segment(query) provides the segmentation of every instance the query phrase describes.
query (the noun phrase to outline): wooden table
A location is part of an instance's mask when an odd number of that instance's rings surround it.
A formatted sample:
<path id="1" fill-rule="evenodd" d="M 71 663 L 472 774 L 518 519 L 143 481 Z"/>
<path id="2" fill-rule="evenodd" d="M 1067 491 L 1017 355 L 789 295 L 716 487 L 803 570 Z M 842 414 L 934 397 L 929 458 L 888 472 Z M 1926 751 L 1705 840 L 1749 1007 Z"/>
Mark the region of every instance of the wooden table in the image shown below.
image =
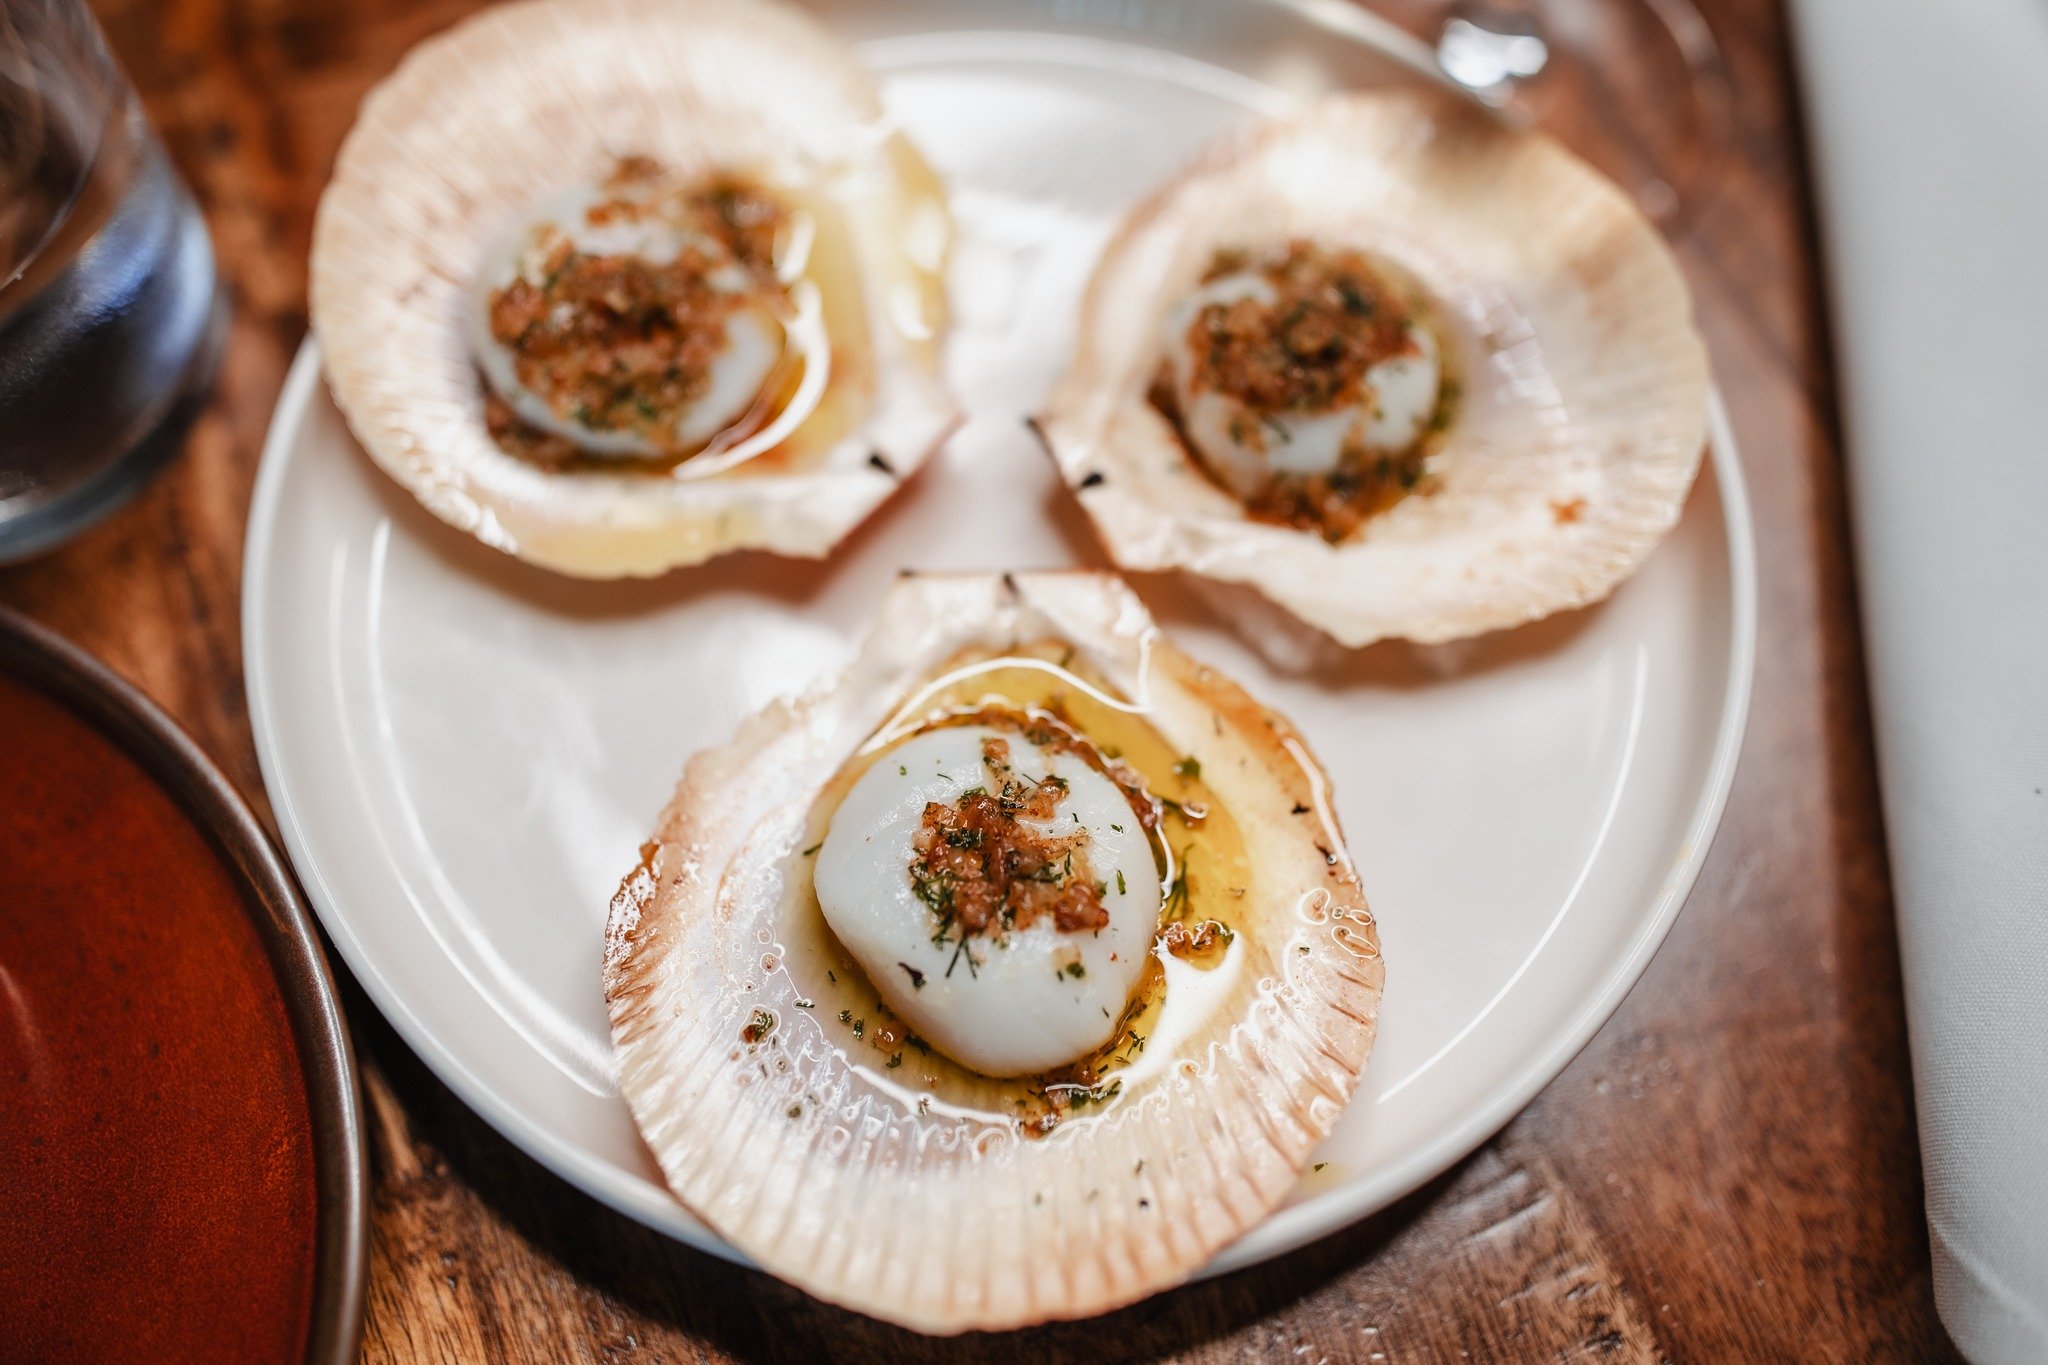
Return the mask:
<path id="1" fill-rule="evenodd" d="M 929 1342 L 823 1306 L 778 1283 L 680 1247 L 604 1209 L 542 1169 L 463 1108 L 349 986 L 373 1118 L 375 1215 L 365 1355 L 373 1359 L 551 1361 L 995 1357 L 1395 1360 L 1904 1360 L 1952 1356 L 1933 1312 L 1900 987 L 1845 526 L 1841 467 L 1783 18 L 1774 0 L 1708 0 L 1739 94 L 1738 154 L 1679 244 L 1752 481 L 1762 566 L 1762 631 L 1754 710 L 1727 818 L 1688 907 L 1646 977 L 1581 1057 L 1497 1138 L 1449 1174 L 1380 1216 L 1271 1264 L 1164 1295 L 1101 1321 L 965 1343 Z M 243 522 L 268 413 L 305 326 L 306 258 L 313 205 L 360 95 L 411 44 L 471 8 L 467 0 L 105 0 L 100 10 L 157 123 L 204 203 L 232 292 L 236 315 L 217 394 L 180 461 L 136 504 L 60 554 L 0 572 L 0 597 L 84 644 L 165 704 L 260 804 L 240 670 L 238 610 Z"/>

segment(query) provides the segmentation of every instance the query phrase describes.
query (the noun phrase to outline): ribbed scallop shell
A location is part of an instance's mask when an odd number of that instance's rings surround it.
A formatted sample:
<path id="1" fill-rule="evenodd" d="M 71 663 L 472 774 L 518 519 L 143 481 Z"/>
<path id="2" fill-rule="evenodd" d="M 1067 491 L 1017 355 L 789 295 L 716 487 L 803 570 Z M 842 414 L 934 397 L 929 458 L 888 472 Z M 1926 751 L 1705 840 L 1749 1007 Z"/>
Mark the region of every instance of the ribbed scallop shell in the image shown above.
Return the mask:
<path id="1" fill-rule="evenodd" d="M 828 551 L 923 462 L 959 419 L 939 376 L 940 283 L 951 228 L 935 183 L 913 149 L 885 125 L 874 85 L 848 49 L 801 12 L 767 0 L 523 0 L 493 7 L 420 46 L 367 98 L 318 210 L 312 256 L 311 315 L 335 398 L 372 458 L 442 519 L 499 548 L 558 571 L 592 578 L 652 574 L 743 546 L 814 558 Z M 778 469 L 774 452 L 721 473 L 551 472 L 503 453 L 484 431 L 480 383 L 462 322 L 463 299 L 486 242 L 547 191 L 604 180 L 623 155 L 649 156 L 679 176 L 723 170 L 764 171 L 769 183 L 816 185 L 846 210 L 871 336 L 833 337 L 834 365 L 858 378 L 872 404 L 866 421 L 830 448 Z"/>
<path id="2" fill-rule="evenodd" d="M 1280 1202 L 1352 1093 L 1373 1039 L 1383 978 L 1376 932 L 1328 805 L 1325 776 L 1288 725 L 1162 637 L 1130 590 L 1109 575 L 1072 573 L 906 577 L 887 598 L 872 636 L 841 677 L 752 717 L 730 744 L 695 756 L 661 821 L 651 861 L 622 887 L 608 925 L 604 975 L 623 1092 L 672 1189 L 693 1212 L 762 1266 L 823 1298 L 930 1333 L 1000 1328 L 1101 1312 L 1178 1282 Z M 769 964 L 795 935 L 792 886 L 809 873 L 801 850 L 805 813 L 824 785 L 909 693 L 964 652 L 997 651 L 1052 639 L 1071 641 L 1081 659 L 1140 704 L 1169 743 L 1199 760 L 1204 780 L 1241 826 L 1253 869 L 1236 925 L 1247 956 L 1219 1003 L 1154 1072 L 1101 1110 L 1032 1140 L 1006 1122 L 922 1112 L 879 1066 L 851 1061 L 796 998 L 790 974 Z M 765 1057 L 739 1040 L 757 1008 L 781 1020 Z"/>
<path id="3" fill-rule="evenodd" d="M 1395 636 L 1431 643 L 1509 626 L 1604 598 L 1639 565 L 1676 520 L 1703 454 L 1709 375 L 1685 284 L 1669 251 L 1625 194 L 1547 136 L 1508 129 L 1467 103 L 1421 89 L 1334 96 L 1297 119 L 1226 141 L 1136 210 L 1104 251 L 1085 297 L 1073 362 L 1038 418 L 1049 448 L 1119 564 L 1138 570 L 1176 568 L 1249 585 L 1347 646 Z M 1192 463 L 1172 425 L 1147 398 L 1160 361 L 1161 318 L 1192 289 L 1218 247 L 1273 244 L 1296 236 L 1373 251 L 1407 269 L 1436 297 L 1465 396 L 1431 467 L 1441 478 L 1434 494 L 1406 498 L 1336 547 L 1311 533 L 1254 521 Z"/>

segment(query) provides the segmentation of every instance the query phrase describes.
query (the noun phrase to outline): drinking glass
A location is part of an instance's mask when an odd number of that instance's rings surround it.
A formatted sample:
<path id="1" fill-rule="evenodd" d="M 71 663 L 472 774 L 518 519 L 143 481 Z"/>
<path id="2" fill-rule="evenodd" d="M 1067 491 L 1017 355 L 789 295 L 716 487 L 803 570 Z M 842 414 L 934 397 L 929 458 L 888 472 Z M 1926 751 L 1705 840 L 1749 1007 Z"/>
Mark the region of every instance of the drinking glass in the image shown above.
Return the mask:
<path id="1" fill-rule="evenodd" d="M 1518 113 L 1554 134 L 1631 192 L 1648 214 L 1669 232 L 1685 223 L 1707 194 L 1731 139 L 1733 102 L 1727 70 L 1712 30 L 1690 0 L 1366 0 L 1371 8 L 1432 45 L 1445 75 L 1486 102 Z"/>
<path id="2" fill-rule="evenodd" d="M 117 507 L 173 453 L 209 382 L 218 354 L 222 318 L 211 246 L 197 209 L 144 119 L 135 96 L 81 0 L 0 0 L 0 563 L 50 547 Z"/>

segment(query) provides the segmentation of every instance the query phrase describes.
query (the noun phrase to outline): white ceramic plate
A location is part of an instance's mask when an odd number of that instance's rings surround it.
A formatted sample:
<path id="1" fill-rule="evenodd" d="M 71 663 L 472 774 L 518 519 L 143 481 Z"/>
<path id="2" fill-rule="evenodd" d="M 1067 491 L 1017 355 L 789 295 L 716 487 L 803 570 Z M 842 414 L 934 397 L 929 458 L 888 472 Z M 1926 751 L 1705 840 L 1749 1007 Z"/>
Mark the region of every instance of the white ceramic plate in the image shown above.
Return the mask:
<path id="1" fill-rule="evenodd" d="M 835 8 L 885 76 L 890 105 L 950 181 L 960 226 L 952 371 L 973 416 L 941 458 L 824 565 L 739 555 L 650 583 L 588 584 L 530 570 L 436 523 L 368 463 L 330 402 L 309 342 L 282 393 L 257 484 L 247 549 L 244 625 L 251 712 L 265 780 L 291 856 L 333 940 L 376 1003 L 442 1078 L 509 1138 L 594 1196 L 695 1246 L 734 1255 L 669 1196 L 614 1087 L 598 962 L 607 901 L 692 751 L 727 739 L 741 717 L 845 660 L 898 568 L 1013 568 L 1102 562 L 1090 532 L 1023 423 L 1064 360 L 1080 285 L 1117 215 L 1219 131 L 1332 84 L 1408 77 L 1357 11 L 1231 0 L 1113 5 L 862 0 Z M 1138 585 L 1175 636 L 1298 723 L 1334 776 L 1339 809 L 1383 936 L 1388 978 L 1380 1038 L 1358 1095 L 1290 1204 L 1223 1254 L 1217 1270 L 1276 1255 L 1384 1206 L 1448 1166 L 1503 1124 L 1581 1048 L 1643 970 L 1690 887 L 1725 800 L 1746 709 L 1753 651 L 1754 565 L 1740 471 L 1718 413 L 1711 461 L 1675 534 L 1607 605 L 1492 638 L 1429 651 L 1396 644 L 1284 668 L 1268 663 L 1177 579 Z"/>

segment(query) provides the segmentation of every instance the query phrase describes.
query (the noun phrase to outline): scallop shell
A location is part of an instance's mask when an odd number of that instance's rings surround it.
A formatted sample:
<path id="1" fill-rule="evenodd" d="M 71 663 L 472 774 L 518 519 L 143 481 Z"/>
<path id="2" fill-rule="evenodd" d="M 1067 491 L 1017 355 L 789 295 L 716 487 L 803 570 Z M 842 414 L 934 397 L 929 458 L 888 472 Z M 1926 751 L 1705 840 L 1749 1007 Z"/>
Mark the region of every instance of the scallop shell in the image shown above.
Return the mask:
<path id="1" fill-rule="evenodd" d="M 311 315 L 335 398 L 372 459 L 442 519 L 499 548 L 560 572 L 589 577 L 649 575 L 748 545 L 808 558 L 823 556 L 924 461 L 959 420 L 939 375 L 943 264 L 952 231 L 936 182 L 911 146 L 887 127 L 873 82 L 848 49 L 800 11 L 764 0 L 523 0 L 491 8 L 420 46 L 366 100 L 319 207 L 312 254 Z M 869 336 L 834 339 L 833 365 L 858 381 L 870 404 L 865 423 L 787 469 L 770 467 L 778 453 L 699 477 L 685 461 L 672 476 L 608 471 L 551 472 L 500 451 L 482 425 L 482 389 L 461 320 L 465 291 L 488 241 L 546 191 L 600 181 L 627 155 L 649 156 L 679 176 L 740 168 L 774 183 L 815 185 L 846 211 Z"/>
<path id="2" fill-rule="evenodd" d="M 1423 90 L 1397 89 L 1329 98 L 1295 119 L 1225 141 L 1137 209 L 1105 249 L 1082 304 L 1077 351 L 1037 420 L 1048 447 L 1119 564 L 1138 570 L 1177 568 L 1250 586 L 1348 647 L 1396 636 L 1432 643 L 1513 625 L 1602 599 L 1638 567 L 1676 520 L 1704 452 L 1709 375 L 1685 283 L 1670 253 L 1626 194 L 1545 135 L 1508 129 L 1467 102 Z M 1434 296 L 1465 397 L 1429 468 L 1440 486 L 1375 516 L 1360 536 L 1334 547 L 1314 534 L 1252 520 L 1191 461 L 1174 427 L 1147 397 L 1160 360 L 1160 320 L 1191 290 L 1219 246 L 1257 246 L 1298 237 L 1374 252 L 1406 269 Z"/>
<path id="3" fill-rule="evenodd" d="M 1280 1202 L 1350 1096 L 1374 1038 L 1383 974 L 1376 933 L 1327 801 L 1327 779 L 1287 724 L 1163 638 L 1129 588 L 1107 574 L 1063 573 L 905 577 L 885 600 L 875 632 L 842 676 L 748 720 L 731 743 L 692 758 L 642 868 L 623 885 L 608 922 L 604 977 L 623 1092 L 672 1189 L 691 1210 L 759 1264 L 818 1296 L 929 1333 L 1001 1328 L 1101 1312 L 1178 1282 Z M 1142 704 L 1167 742 L 1188 752 L 1242 829 L 1253 867 L 1237 930 L 1248 956 L 1201 1021 L 1107 1108 L 1027 1139 L 1012 1121 L 922 1111 L 909 1094 L 831 1043 L 779 958 L 788 939 L 806 810 L 851 754 L 917 688 L 966 652 L 1001 651 L 1045 639 L 1063 640 L 1125 696 Z M 755 1010 L 780 1020 L 768 1062 L 739 1041 Z"/>

